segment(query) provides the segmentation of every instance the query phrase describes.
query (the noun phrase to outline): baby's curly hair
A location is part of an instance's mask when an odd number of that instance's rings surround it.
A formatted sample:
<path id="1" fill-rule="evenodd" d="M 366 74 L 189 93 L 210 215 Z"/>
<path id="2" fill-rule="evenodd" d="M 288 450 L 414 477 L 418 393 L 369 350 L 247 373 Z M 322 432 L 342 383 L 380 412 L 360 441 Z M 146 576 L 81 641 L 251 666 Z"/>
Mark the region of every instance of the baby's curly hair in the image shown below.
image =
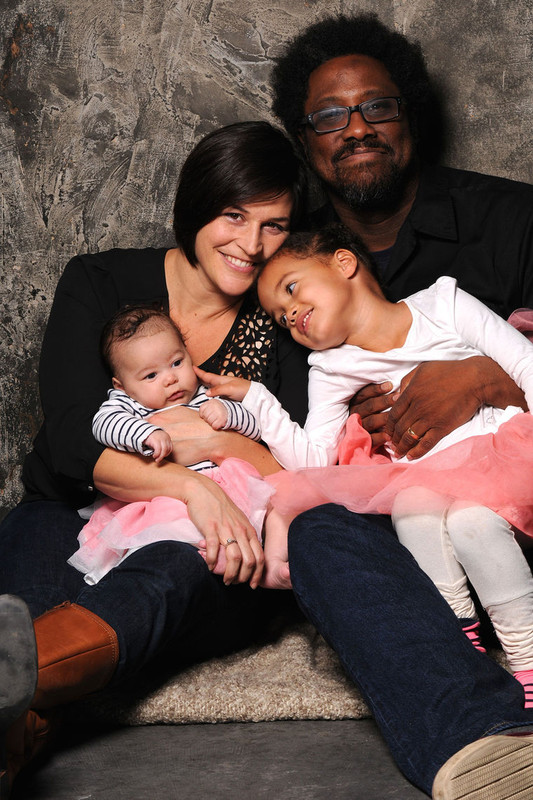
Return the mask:
<path id="1" fill-rule="evenodd" d="M 149 304 L 140 304 L 133 306 L 125 306 L 115 313 L 112 318 L 107 321 L 102 331 L 100 341 L 100 351 L 103 359 L 110 372 L 114 373 L 114 356 L 117 344 L 127 340 L 138 334 L 144 334 L 156 332 L 170 328 L 175 330 L 181 340 L 184 341 L 181 331 L 165 310 L 158 306 Z"/>
<path id="2" fill-rule="evenodd" d="M 301 127 L 310 74 L 323 63 L 341 56 L 355 54 L 370 56 L 383 63 L 404 99 L 412 133 L 420 153 L 427 160 L 435 162 L 441 151 L 443 123 L 439 99 L 430 79 L 420 44 L 411 42 L 403 35 L 385 26 L 374 13 L 365 13 L 351 16 L 345 15 L 325 18 L 307 28 L 290 42 L 284 54 L 278 58 L 272 72 L 273 110 L 297 146 L 301 147 L 298 136 Z"/>

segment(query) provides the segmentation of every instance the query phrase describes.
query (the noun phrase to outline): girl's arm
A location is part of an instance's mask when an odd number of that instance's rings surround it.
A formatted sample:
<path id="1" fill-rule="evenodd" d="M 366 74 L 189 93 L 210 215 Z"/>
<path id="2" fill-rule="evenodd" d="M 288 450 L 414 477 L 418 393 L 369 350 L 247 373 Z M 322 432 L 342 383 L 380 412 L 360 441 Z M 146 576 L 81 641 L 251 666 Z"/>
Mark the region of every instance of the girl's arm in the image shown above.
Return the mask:
<path id="1" fill-rule="evenodd" d="M 108 398 L 100 407 L 92 420 L 92 433 L 96 440 L 107 447 L 127 452 L 151 455 L 151 449 L 146 449 L 144 443 L 150 435 L 161 429 L 157 426 L 148 423 L 145 418 L 140 417 L 135 402 L 123 392 L 118 390 L 111 390 Z"/>
<path id="2" fill-rule="evenodd" d="M 240 401 L 256 418 L 261 431 L 261 436 L 279 463 L 286 469 L 331 465 L 337 463 L 338 449 L 348 414 L 348 405 L 354 391 L 355 379 L 314 366 L 309 373 L 309 389 L 310 409 L 304 429 L 294 422 L 276 398 L 264 385 L 226 376 L 219 376 L 197 370 L 201 379 L 210 386 L 209 393 L 212 397 L 223 396 Z"/>
<path id="3" fill-rule="evenodd" d="M 462 340 L 484 354 L 458 361 L 425 363 L 402 381 L 402 390 L 408 385 L 408 392 L 402 393 L 390 412 L 388 425 L 393 443 L 397 446 L 397 455 L 401 456 L 408 452 L 410 457 L 417 458 L 427 453 L 446 435 L 472 417 L 482 405 L 503 408 L 510 405 L 524 408 L 524 391 L 529 408 L 533 407 L 533 346 L 525 337 L 477 299 L 460 289 L 456 289 L 454 303 L 449 313 L 454 315 L 455 327 Z M 413 446 L 406 442 L 404 432 L 409 427 L 424 434 L 422 439 Z M 440 403 L 435 404 L 435 395 L 430 390 L 433 385 L 438 385 Z M 393 426 L 401 419 L 401 426 L 393 435 Z"/>
<path id="4" fill-rule="evenodd" d="M 456 329 L 466 342 L 475 347 L 498 364 L 524 393 L 529 412 L 533 410 L 533 344 L 521 333 L 470 294 L 457 288 L 455 302 L 455 321 Z M 485 392 L 482 398 L 485 405 L 496 405 L 488 400 Z"/>

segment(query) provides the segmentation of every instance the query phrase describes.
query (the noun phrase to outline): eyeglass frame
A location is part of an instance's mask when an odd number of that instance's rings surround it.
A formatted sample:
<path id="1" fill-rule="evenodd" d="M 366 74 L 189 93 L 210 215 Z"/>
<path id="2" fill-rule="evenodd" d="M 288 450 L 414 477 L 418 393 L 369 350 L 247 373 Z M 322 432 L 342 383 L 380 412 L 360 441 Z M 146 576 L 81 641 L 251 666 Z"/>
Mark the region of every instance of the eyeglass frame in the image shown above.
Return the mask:
<path id="1" fill-rule="evenodd" d="M 349 126 L 352 113 L 359 112 L 364 120 L 368 124 L 380 124 L 392 121 L 399 118 L 402 101 L 401 97 L 386 96 L 388 97 L 377 97 L 353 106 L 330 106 L 311 113 L 305 116 L 300 122 L 300 127 L 310 126 L 317 135 L 321 135 L 338 131 L 343 130 Z M 333 109 L 340 109 L 348 111 L 348 119 L 345 125 L 327 130 L 321 131 L 316 130 L 312 118 L 315 114 Z M 367 105 L 380 100 L 390 100 L 395 99 L 398 107 L 395 115 L 379 121 L 371 120 L 367 120 L 361 108 Z"/>

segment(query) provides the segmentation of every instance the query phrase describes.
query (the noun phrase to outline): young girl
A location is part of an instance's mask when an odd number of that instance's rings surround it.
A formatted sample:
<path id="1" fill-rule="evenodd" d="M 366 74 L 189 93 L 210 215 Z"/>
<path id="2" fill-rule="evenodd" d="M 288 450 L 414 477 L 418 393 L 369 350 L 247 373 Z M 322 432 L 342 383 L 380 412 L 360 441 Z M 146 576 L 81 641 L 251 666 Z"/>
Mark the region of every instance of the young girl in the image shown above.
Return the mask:
<path id="1" fill-rule="evenodd" d="M 290 518 L 310 506 L 338 502 L 359 513 L 391 513 L 399 538 L 407 546 L 453 608 L 470 640 L 480 649 L 479 624 L 467 584 L 469 579 L 490 617 L 516 677 L 525 686 L 527 706 L 533 706 L 533 578 L 514 533 L 519 530 L 533 537 L 533 418 L 520 409 L 483 407 L 470 421 L 448 435 L 417 462 L 397 457 L 391 444 L 385 454 L 372 453 L 370 439 L 355 416 L 348 420 L 350 399 L 367 383 L 390 381 L 396 391 L 403 377 L 422 361 L 462 359 L 483 353 L 498 362 L 524 391 L 529 409 L 533 408 L 533 345 L 522 335 L 471 296 L 461 291 L 453 278 L 443 277 L 432 286 L 396 304 L 387 301 L 369 267 L 370 259 L 357 239 L 340 225 L 315 233 L 293 235 L 268 262 L 258 280 L 260 302 L 280 325 L 289 329 L 294 339 L 312 350 L 309 383 L 310 411 L 304 429 L 295 424 L 266 390 L 257 383 L 203 374 L 211 396 L 221 395 L 242 401 L 260 423 L 261 435 L 284 468 L 343 466 L 277 474 L 268 480 L 277 490 L 271 501 L 276 510 Z M 424 431 L 408 431 L 413 440 L 422 439 Z"/>
<path id="2" fill-rule="evenodd" d="M 101 344 L 102 354 L 112 374 L 113 388 L 93 419 L 93 435 L 102 444 L 122 451 L 135 452 L 160 462 L 172 452 L 172 440 L 164 430 L 146 421 L 147 415 L 177 405 L 183 405 L 199 411 L 200 416 L 219 429 L 230 427 L 257 441 L 260 437 L 255 419 L 242 405 L 231 401 L 209 399 L 198 379 L 178 328 L 164 311 L 139 306 L 125 308 L 112 317 L 103 330 Z M 151 542 L 172 539 L 198 545 L 204 539 L 188 517 L 185 503 L 169 497 L 157 497 L 148 502 L 124 503 L 106 498 L 79 513 L 91 517 L 78 536 L 80 546 L 68 562 L 85 574 L 86 583 L 95 584 L 110 570 L 135 550 Z M 266 507 L 271 491 L 254 467 L 239 459 L 229 458 L 219 467 L 209 460 L 190 465 L 191 469 L 202 472 L 219 484 L 248 517 L 260 540 Z M 225 572 L 223 553 L 214 571 Z"/>

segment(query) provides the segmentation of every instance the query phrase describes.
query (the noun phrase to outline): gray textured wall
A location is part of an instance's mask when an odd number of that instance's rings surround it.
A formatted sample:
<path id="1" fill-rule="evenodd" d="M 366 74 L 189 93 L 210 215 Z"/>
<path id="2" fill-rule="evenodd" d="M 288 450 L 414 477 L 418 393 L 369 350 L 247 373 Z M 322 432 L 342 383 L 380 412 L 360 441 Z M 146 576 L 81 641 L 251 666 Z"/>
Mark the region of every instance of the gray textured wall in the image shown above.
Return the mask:
<path id="1" fill-rule="evenodd" d="M 19 465 L 40 422 L 36 377 L 40 339 L 57 279 L 67 259 L 75 253 L 115 247 L 171 244 L 170 214 L 177 173 L 190 146 L 214 127 L 237 120 L 269 118 L 269 77 L 271 62 L 290 35 L 327 13 L 375 9 L 385 21 L 421 42 L 431 67 L 442 83 L 451 117 L 451 134 L 446 163 L 533 182 L 532 144 L 533 138 L 533 0 L 364 0 L 350 3 L 339 0 L 72 0 L 1 0 L 0 142 L 1 222 L 1 356 L 0 499 L 5 509 L 20 497 Z"/>

